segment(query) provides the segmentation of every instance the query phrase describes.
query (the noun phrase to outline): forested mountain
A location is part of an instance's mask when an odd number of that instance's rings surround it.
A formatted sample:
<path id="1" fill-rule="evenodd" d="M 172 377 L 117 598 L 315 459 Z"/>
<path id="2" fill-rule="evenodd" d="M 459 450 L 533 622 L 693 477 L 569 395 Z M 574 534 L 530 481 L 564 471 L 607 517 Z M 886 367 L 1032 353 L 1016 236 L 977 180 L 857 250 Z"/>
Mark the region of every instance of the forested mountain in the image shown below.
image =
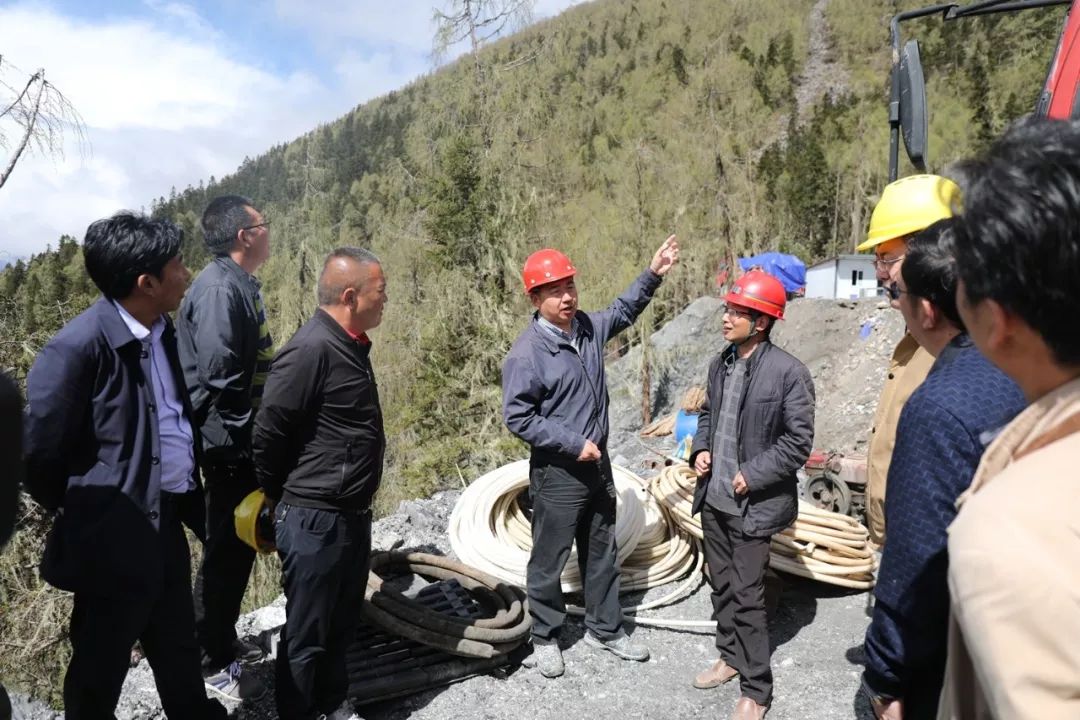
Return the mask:
<path id="1" fill-rule="evenodd" d="M 864 231 L 871 203 L 885 181 L 888 16 L 918 3 L 877 0 L 609 0 L 578 6 L 456 63 L 242 164 L 235 174 L 148 201 L 153 215 L 175 219 L 186 231 L 185 261 L 196 271 L 206 262 L 197 220 L 210 196 L 234 192 L 251 196 L 271 219 L 274 256 L 262 272 L 275 336 L 283 342 L 313 310 L 313 286 L 325 251 L 340 244 L 368 245 L 384 259 L 390 279 L 391 301 L 376 352 L 391 423 L 393 480 L 409 482 L 408 495 L 429 490 L 439 478 L 473 475 L 512 447 L 498 420 L 498 361 L 528 312 L 517 286 L 519 266 L 530 251 L 548 245 L 564 249 L 580 265 L 584 306 L 602 305 L 630 279 L 668 232 L 680 234 L 685 260 L 630 343 L 692 297 L 709 292 L 716 267 L 745 252 L 779 248 L 810 261 L 850 249 Z M 922 41 L 932 111 L 931 162 L 934 170 L 987 142 L 1008 120 L 1033 106 L 1063 12 L 1053 9 L 951 23 L 932 18 L 912 27 Z M 91 296 L 75 243 L 62 237 L 56 250 L 7 269 L 0 278 L 6 336 L 1 363 L 23 374 L 35 349 Z M 804 77 L 813 34 L 822 45 L 808 72 Z"/>
<path id="2" fill-rule="evenodd" d="M 271 221 L 273 257 L 260 272 L 276 341 L 282 344 L 314 309 L 314 287 L 325 252 L 338 245 L 367 245 L 383 259 L 391 301 L 374 338 L 389 439 L 384 505 L 472 477 L 523 450 L 500 424 L 499 363 L 530 309 L 520 289 L 519 270 L 529 251 L 556 246 L 575 259 L 585 308 L 603 306 L 633 278 L 667 234 L 678 233 L 684 256 L 646 315 L 612 352 L 637 342 L 692 299 L 712 291 L 716 269 L 743 253 L 774 249 L 796 253 L 808 262 L 851 250 L 864 233 L 870 210 L 886 179 L 889 16 L 925 2 L 889 0 L 596 0 L 503 40 L 244 163 L 231 175 L 146 201 L 153 215 L 172 218 L 185 229 L 185 261 L 196 272 L 208 259 L 196 223 L 208 199 L 223 192 L 250 195 Z M 1064 12 L 1055 8 L 946 24 L 934 17 L 910 26 L 921 41 L 931 114 L 930 165 L 936 171 L 987 143 L 1008 121 L 1034 106 Z M 0 272 L 0 365 L 23 377 L 36 351 L 60 325 L 94 299 L 75 240 L 61 237 L 55 249 Z"/>

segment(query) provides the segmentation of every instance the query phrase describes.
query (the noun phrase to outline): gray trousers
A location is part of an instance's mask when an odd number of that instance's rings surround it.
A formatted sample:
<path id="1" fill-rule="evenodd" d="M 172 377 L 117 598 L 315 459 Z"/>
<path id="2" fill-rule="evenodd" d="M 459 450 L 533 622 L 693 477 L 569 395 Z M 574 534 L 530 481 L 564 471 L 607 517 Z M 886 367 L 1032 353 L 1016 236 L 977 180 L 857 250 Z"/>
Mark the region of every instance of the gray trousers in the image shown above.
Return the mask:
<path id="1" fill-rule="evenodd" d="M 560 582 L 560 576 L 567 562 L 573 542 L 577 543 L 579 565 L 583 582 L 586 612 L 585 625 L 598 639 L 609 640 L 622 635 L 622 614 L 619 599 L 619 576 L 616 564 L 617 550 L 615 532 L 616 502 L 610 466 L 606 461 L 602 468 L 594 463 L 582 463 L 572 471 L 562 466 L 540 465 L 530 467 L 530 494 L 533 506 L 532 527 L 533 548 L 527 567 L 527 589 L 534 644 L 556 643 L 566 614 Z"/>

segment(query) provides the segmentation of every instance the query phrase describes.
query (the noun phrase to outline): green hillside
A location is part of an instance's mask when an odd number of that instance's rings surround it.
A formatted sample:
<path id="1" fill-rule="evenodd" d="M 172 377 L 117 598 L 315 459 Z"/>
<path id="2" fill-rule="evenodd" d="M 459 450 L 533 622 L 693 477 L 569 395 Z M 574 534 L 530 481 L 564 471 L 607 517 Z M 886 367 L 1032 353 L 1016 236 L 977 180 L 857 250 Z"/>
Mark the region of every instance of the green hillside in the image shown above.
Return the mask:
<path id="1" fill-rule="evenodd" d="M 196 271 L 207 261 L 196 222 L 209 198 L 222 192 L 250 195 L 272 222 L 273 256 L 260 273 L 276 340 L 282 344 L 314 309 L 314 286 L 325 252 L 338 245 L 364 245 L 381 255 L 389 280 L 390 301 L 374 350 L 390 437 L 382 507 L 472 478 L 524 449 L 500 424 L 499 363 L 530 311 L 519 287 L 519 269 L 527 253 L 544 246 L 560 247 L 579 265 L 583 307 L 603 306 L 633 278 L 667 234 L 676 232 L 684 249 L 683 260 L 641 322 L 610 350 L 622 353 L 696 297 L 712 292 L 717 268 L 744 253 L 777 249 L 798 254 L 808 262 L 850 250 L 863 235 L 872 204 L 885 181 L 887 157 L 888 17 L 924 2 L 869 0 L 596 0 L 538 24 L 437 72 L 242 164 L 233 175 L 146 202 L 155 215 L 175 219 L 186 231 L 185 261 Z M 930 169 L 937 171 L 988 142 L 1008 121 L 1034 106 L 1064 11 L 1057 8 L 948 24 L 929 18 L 907 30 L 921 38 L 931 111 Z M 65 237 L 56 249 L 0 272 L 0 365 L 24 377 L 35 352 L 61 324 L 93 300 L 76 243 Z M 19 638 L 0 666 L 18 685 L 55 694 L 55 678 L 43 677 L 32 661 L 60 661 L 54 645 L 27 640 L 38 612 L 17 604 L 0 621 L 0 637 Z M 24 569 L 35 562 L 36 542 L 20 541 L 1 581 L 13 598 L 53 603 Z"/>

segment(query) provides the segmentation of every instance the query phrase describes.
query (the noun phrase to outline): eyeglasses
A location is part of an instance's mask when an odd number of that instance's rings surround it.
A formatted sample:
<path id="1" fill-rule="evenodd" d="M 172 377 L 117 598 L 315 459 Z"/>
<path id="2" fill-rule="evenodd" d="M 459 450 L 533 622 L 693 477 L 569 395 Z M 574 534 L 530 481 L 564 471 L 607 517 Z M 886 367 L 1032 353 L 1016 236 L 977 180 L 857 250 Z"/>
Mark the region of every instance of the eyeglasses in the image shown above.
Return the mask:
<path id="1" fill-rule="evenodd" d="M 892 265 L 904 259 L 905 255 L 903 254 L 897 257 L 889 259 L 876 258 L 873 262 L 874 268 L 877 270 L 883 271 L 887 269 Z"/>
<path id="2" fill-rule="evenodd" d="M 903 290 L 899 288 L 898 284 L 892 282 L 891 284 L 885 285 L 884 288 L 886 294 L 890 300 L 896 301 L 900 299 L 901 295 L 905 294 L 909 294 L 909 291 Z"/>
<path id="3" fill-rule="evenodd" d="M 722 315 L 729 315 L 737 317 L 744 317 L 753 319 L 756 314 L 752 311 L 734 308 L 725 304 L 720 309 Z"/>
<path id="4" fill-rule="evenodd" d="M 253 225 L 242 227 L 241 230 L 246 231 L 251 230 L 262 227 L 269 227 L 271 221 L 265 220 L 263 222 Z"/>

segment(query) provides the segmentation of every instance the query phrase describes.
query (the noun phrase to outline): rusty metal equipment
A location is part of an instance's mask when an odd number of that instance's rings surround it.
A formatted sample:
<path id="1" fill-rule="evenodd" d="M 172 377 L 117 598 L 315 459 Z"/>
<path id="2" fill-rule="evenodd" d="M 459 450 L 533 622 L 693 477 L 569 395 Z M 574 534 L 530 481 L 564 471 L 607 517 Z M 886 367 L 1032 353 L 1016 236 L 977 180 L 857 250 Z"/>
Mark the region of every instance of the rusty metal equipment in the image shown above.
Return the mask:
<path id="1" fill-rule="evenodd" d="M 854 454 L 847 455 L 837 452 L 824 452 L 815 450 L 799 474 L 800 497 L 815 507 L 851 517 L 865 523 L 865 488 L 867 480 L 865 456 Z"/>

